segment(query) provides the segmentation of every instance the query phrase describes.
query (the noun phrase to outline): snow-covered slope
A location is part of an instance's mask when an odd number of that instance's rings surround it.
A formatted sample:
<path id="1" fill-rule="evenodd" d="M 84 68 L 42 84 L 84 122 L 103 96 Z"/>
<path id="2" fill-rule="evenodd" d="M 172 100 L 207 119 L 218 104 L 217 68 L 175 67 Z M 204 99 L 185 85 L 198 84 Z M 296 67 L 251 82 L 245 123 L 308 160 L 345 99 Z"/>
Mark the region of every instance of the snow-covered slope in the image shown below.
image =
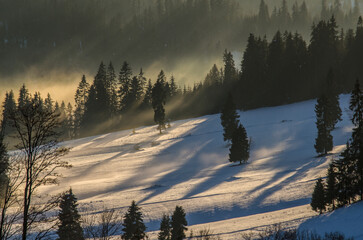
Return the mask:
<path id="1" fill-rule="evenodd" d="M 359 202 L 350 206 L 335 210 L 334 212 L 328 213 L 308 220 L 299 226 L 299 230 L 303 231 L 308 230 L 315 232 L 322 235 L 326 232 L 336 232 L 336 231 L 344 233 L 346 237 L 352 237 L 357 240 L 358 239 L 363 239 L 363 202 Z"/>
<path id="2" fill-rule="evenodd" d="M 228 148 L 223 141 L 219 115 L 214 115 L 173 122 L 171 127 L 160 136 L 155 126 L 137 128 L 135 134 L 128 130 L 66 142 L 65 145 L 73 148 L 66 158 L 74 167 L 69 170 L 64 170 L 60 186 L 43 187 L 42 192 L 54 194 L 71 187 L 79 199 L 81 210 L 90 209 L 97 212 L 106 207 L 124 211 L 133 199 L 140 203 L 149 231 L 158 229 L 160 216 L 164 213 L 171 213 L 177 204 L 183 206 L 187 213 L 187 219 L 193 230 L 208 228 L 225 239 L 234 239 L 245 231 L 257 229 L 275 223 L 285 222 L 289 225 L 297 225 L 309 217 L 316 215 L 309 207 L 310 199 L 315 180 L 320 176 L 324 176 L 330 160 L 343 149 L 351 131 L 348 108 L 349 96 L 343 95 L 340 100 L 343 113 L 343 120 L 333 132 L 335 146 L 332 155 L 325 158 L 317 158 L 313 147 L 316 134 L 314 106 L 316 101 L 308 101 L 291 105 L 240 112 L 241 120 L 252 140 L 250 163 L 240 166 L 233 166 L 228 161 Z"/>

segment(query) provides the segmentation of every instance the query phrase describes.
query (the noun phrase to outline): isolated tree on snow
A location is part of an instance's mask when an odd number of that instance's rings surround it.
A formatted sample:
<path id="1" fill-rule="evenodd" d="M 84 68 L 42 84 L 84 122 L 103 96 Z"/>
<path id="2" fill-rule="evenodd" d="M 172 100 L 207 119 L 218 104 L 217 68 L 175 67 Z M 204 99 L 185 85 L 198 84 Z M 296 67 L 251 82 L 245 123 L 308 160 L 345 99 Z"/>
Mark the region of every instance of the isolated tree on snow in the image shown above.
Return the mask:
<path id="1" fill-rule="evenodd" d="M 315 107 L 316 119 L 316 123 L 318 131 L 318 135 L 316 139 L 315 138 L 315 143 L 314 147 L 315 147 L 317 153 L 321 155 L 325 155 L 330 151 L 332 150 L 333 146 L 333 138 L 331 134 L 330 135 L 331 129 L 328 125 L 327 114 L 327 107 L 328 105 L 326 96 L 324 94 L 319 98 L 317 99 L 317 103 Z"/>
<path id="2" fill-rule="evenodd" d="M 170 218 L 169 216 L 164 214 L 161 221 L 160 226 L 160 231 L 158 235 L 158 240 L 170 240 L 171 238 L 171 223 Z"/>
<path id="3" fill-rule="evenodd" d="M 143 221 L 143 217 L 139 207 L 137 205 L 135 201 L 132 201 L 132 203 L 124 217 L 123 227 L 122 231 L 124 232 L 122 235 L 122 239 L 129 240 L 139 240 L 147 238 L 145 232 L 146 228 Z"/>
<path id="4" fill-rule="evenodd" d="M 239 124 L 238 128 L 234 131 L 232 139 L 232 143 L 230 148 L 229 161 L 232 162 L 240 162 L 241 165 L 242 163 L 243 162 L 247 162 L 249 158 L 249 152 L 250 146 L 246 131 L 244 127 L 240 124 Z"/>
<path id="5" fill-rule="evenodd" d="M 165 81 L 165 76 L 163 70 L 161 70 L 161 71 L 156 82 L 153 87 L 152 92 L 152 106 L 154 110 L 154 121 L 158 124 L 158 128 L 161 134 L 161 130 L 165 128 L 165 111 L 164 106 L 166 102 L 166 95 L 164 87 Z"/>
<path id="6" fill-rule="evenodd" d="M 233 98 L 231 93 L 229 93 L 229 94 L 226 101 L 221 113 L 221 123 L 223 127 L 224 133 L 223 132 L 224 140 L 225 141 L 231 141 L 233 136 L 234 131 L 237 129 L 239 121 L 239 115 L 237 114 L 236 107 L 234 103 Z"/>
<path id="7" fill-rule="evenodd" d="M 187 224 L 186 215 L 183 208 L 180 206 L 176 206 L 176 207 L 173 214 L 171 218 L 171 224 L 172 228 L 171 233 L 171 240 L 181 240 L 185 238 L 186 237 L 185 232 L 188 229 L 186 228 Z"/>
<path id="8" fill-rule="evenodd" d="M 319 178 L 316 183 L 312 196 L 311 202 L 311 206 L 314 211 L 319 211 L 321 215 L 321 213 L 325 210 L 326 203 L 325 199 L 325 195 L 324 186 L 322 178 Z"/>
<path id="9" fill-rule="evenodd" d="M 83 230 L 80 224 L 80 219 L 81 217 L 77 209 L 78 204 L 77 203 L 77 199 L 73 193 L 71 189 L 62 195 L 59 207 L 60 207 L 60 211 L 58 215 L 58 218 L 60 222 L 59 227 L 57 233 L 59 237 L 58 240 L 84 240 Z"/>

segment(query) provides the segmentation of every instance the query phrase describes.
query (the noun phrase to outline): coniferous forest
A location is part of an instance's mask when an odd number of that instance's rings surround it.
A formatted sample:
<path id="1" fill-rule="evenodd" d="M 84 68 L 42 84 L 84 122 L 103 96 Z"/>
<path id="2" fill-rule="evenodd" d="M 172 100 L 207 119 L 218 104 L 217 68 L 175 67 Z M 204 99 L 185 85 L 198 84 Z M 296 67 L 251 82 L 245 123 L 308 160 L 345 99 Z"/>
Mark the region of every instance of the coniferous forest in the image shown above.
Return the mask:
<path id="1" fill-rule="evenodd" d="M 177 79 L 161 70 L 156 79 L 146 79 L 143 69 L 135 69 L 128 61 L 124 61 L 120 66 L 114 66 L 112 62 L 101 62 L 95 73 L 94 79 L 86 79 L 85 75 L 80 77 L 80 81 L 75 93 L 75 105 L 55 102 L 54 107 L 59 108 L 66 121 L 68 137 L 81 136 L 109 131 L 117 129 L 123 129 L 153 123 L 154 118 L 153 109 L 157 111 L 161 121 L 157 121 L 162 128 L 167 121 L 216 113 L 221 111 L 227 95 L 231 92 L 237 108 L 246 110 L 260 107 L 281 105 L 319 97 L 324 93 L 335 91 L 335 94 L 348 92 L 356 79 L 363 79 L 362 63 L 363 59 L 363 23 L 362 18 L 358 16 L 354 29 L 343 30 L 338 24 L 334 15 L 328 19 L 319 21 L 311 26 L 310 41 L 306 42 L 299 32 L 277 31 L 269 42 L 266 35 L 262 36 L 251 34 L 247 37 L 247 45 L 243 53 L 242 62 L 236 62 L 232 52 L 225 49 L 221 57 L 222 66 L 213 65 L 203 81 L 195 82 L 193 86 L 180 83 Z M 53 101 L 49 95 L 47 105 L 52 105 Z M 14 101 L 10 99 L 4 102 L 4 111 L 6 111 L 7 101 Z M 12 98 L 13 93 L 9 92 L 6 98 Z"/>
<path id="2" fill-rule="evenodd" d="M 115 236 L 125 239 L 148 239 L 148 221 L 155 225 L 155 216 L 147 216 L 151 211 L 148 205 L 164 203 L 176 199 L 158 199 L 156 203 L 150 200 L 182 183 L 184 175 L 198 183 L 190 183 L 183 199 L 188 207 L 194 208 L 191 202 L 205 192 L 217 187 L 221 175 L 225 186 L 234 181 L 243 181 L 254 176 L 237 176 L 240 169 L 247 172 L 251 159 L 259 158 L 261 164 L 251 167 L 275 166 L 265 160 L 286 156 L 280 153 L 288 150 L 290 138 L 280 146 L 269 145 L 256 153 L 254 136 L 256 125 L 244 125 L 244 113 L 248 110 L 285 105 L 315 99 L 314 117 L 316 129 L 315 142 L 309 146 L 317 153 L 299 168 L 286 169 L 282 165 L 274 177 L 248 193 L 253 197 L 262 192 L 258 211 L 252 213 L 257 216 L 265 208 L 281 211 L 263 203 L 276 192 L 264 189 L 271 182 L 278 182 L 273 190 L 279 191 L 292 182 L 315 182 L 310 204 L 311 209 L 321 214 L 363 200 L 363 94 L 360 85 L 363 79 L 363 21 L 360 0 L 343 2 L 338 0 L 255 1 L 251 0 L 137 0 L 129 1 L 105 0 L 0 0 L 0 79 L 18 78 L 36 69 L 41 73 L 55 71 L 76 72 L 79 77 L 71 99 L 59 99 L 37 90 L 32 93 L 25 82 L 13 90 L 7 90 L 3 101 L 0 131 L 0 239 L 47 239 L 51 237 L 59 239 L 110 239 Z M 140 184 L 133 175 L 125 183 L 100 193 L 103 197 L 119 190 L 142 191 L 143 196 L 137 201 L 128 196 L 131 206 L 109 209 L 104 206 L 101 212 L 88 213 L 86 208 L 78 209 L 79 203 L 73 188 L 53 196 L 38 196 L 39 189 L 58 184 L 63 172 L 73 167 L 69 162 L 79 157 L 69 146 L 82 138 L 105 134 L 92 140 L 96 144 L 112 132 L 129 129 L 137 144 L 118 142 L 116 138 L 107 143 L 106 153 L 116 153 L 113 157 L 101 160 L 96 165 L 114 161 L 143 151 L 147 141 L 138 139 L 136 127 L 156 125 L 154 139 L 148 144 L 151 156 L 167 156 L 168 160 L 181 159 L 179 170 L 195 163 L 183 163 L 183 159 L 203 158 L 203 163 L 188 173 L 173 171 L 161 174 L 153 169 L 155 162 L 142 164 L 142 168 L 150 168 L 149 175 L 161 177 L 150 186 Z M 214 234 L 207 230 L 201 231 L 195 236 L 187 229 L 189 209 L 173 203 L 176 210 L 162 213 L 157 239 L 186 239 L 188 234 L 190 239 L 213 239 Z M 196 120 L 192 129 L 201 121 L 215 121 L 214 114 L 218 114 L 221 130 L 209 129 L 198 136 L 191 129 L 179 136 L 177 132 L 169 139 L 160 139 L 169 134 L 168 129 L 178 120 L 213 115 L 210 119 Z M 176 139 L 180 141 L 197 136 L 206 142 L 197 142 L 207 152 L 219 146 L 218 153 L 199 155 L 190 149 L 176 153 L 166 152 L 156 153 L 157 146 Z M 341 130 L 352 134 L 338 155 L 334 151 L 334 131 L 338 130 L 344 114 L 348 115 L 352 128 Z M 202 78 L 178 79 L 176 71 L 183 72 L 185 59 L 193 59 Z M 260 235 L 261 239 L 299 239 L 299 230 L 275 231 Z M 307 180 L 298 173 L 321 166 L 332 158 L 325 176 Z M 209 171 L 212 175 L 201 175 L 211 157 L 231 164 L 227 167 L 221 165 Z M 295 120 L 273 119 L 276 130 L 273 137 L 285 134 L 280 126 Z M 343 235 L 333 233 L 320 238 L 312 233 L 301 239 L 345 239 Z M 349 107 L 340 108 L 340 95 L 350 93 Z M 208 135 L 220 133 L 221 140 L 211 147 Z M 226 216 L 246 209 L 232 205 Z M 204 208 L 198 208 L 193 216 L 204 216 Z M 213 214 L 224 207 L 210 204 Z M 96 174 L 100 173 L 87 169 L 79 175 Z M 94 155 L 99 154 L 98 146 L 88 149 Z M 150 79 L 149 69 L 159 73 Z M 223 157 L 219 154 L 226 149 L 230 152 Z M 109 171 L 103 169 L 102 174 L 107 175 Z M 212 193 L 206 197 L 222 195 Z M 65 144 L 61 142 L 76 139 Z M 71 158 L 63 158 L 70 153 Z"/>

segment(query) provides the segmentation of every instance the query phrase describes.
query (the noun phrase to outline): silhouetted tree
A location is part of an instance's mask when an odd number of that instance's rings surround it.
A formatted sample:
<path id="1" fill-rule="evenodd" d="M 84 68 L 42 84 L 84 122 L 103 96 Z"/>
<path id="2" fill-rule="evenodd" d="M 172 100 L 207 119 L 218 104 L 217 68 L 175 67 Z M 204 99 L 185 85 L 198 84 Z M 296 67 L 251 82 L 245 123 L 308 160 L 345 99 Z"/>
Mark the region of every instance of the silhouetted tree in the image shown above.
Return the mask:
<path id="1" fill-rule="evenodd" d="M 312 195 L 311 204 L 310 204 L 313 210 L 315 211 L 319 211 L 320 213 L 320 214 L 324 211 L 325 211 L 326 202 L 325 201 L 325 194 L 323 182 L 321 178 L 319 178 L 316 183 L 313 194 Z"/>
<path id="2" fill-rule="evenodd" d="M 154 121 L 158 124 L 158 128 L 161 134 L 162 129 L 165 128 L 165 111 L 164 106 L 166 102 L 166 95 L 164 86 L 165 82 L 165 76 L 163 71 L 161 69 L 161 71 L 156 82 L 153 87 L 152 92 L 152 106 L 154 110 Z"/>
<path id="3" fill-rule="evenodd" d="M 187 224 L 186 215 L 183 208 L 180 206 L 176 206 L 176 207 L 171 218 L 171 224 L 172 228 L 171 233 L 171 240 L 181 240 L 185 238 L 186 237 L 185 232 L 188 229 L 186 228 Z"/>
<path id="4" fill-rule="evenodd" d="M 147 238 L 145 232 L 146 228 L 143 222 L 143 218 L 140 209 L 137 205 L 135 201 L 132 201 L 132 203 L 124 217 L 123 226 L 123 230 L 122 239 L 129 240 L 139 240 Z"/>
<path id="5" fill-rule="evenodd" d="M 83 115 L 85 114 L 86 108 L 86 104 L 88 99 L 89 89 L 89 84 L 87 83 L 85 75 L 83 75 L 81 80 L 77 88 L 75 95 L 75 102 L 74 121 L 75 133 L 78 137 L 79 136 Z"/>
<path id="6" fill-rule="evenodd" d="M 158 240 L 170 240 L 171 238 L 171 223 L 170 218 L 169 216 L 164 214 L 161 221 L 160 226 L 160 231 L 158 235 Z"/>
<path id="7" fill-rule="evenodd" d="M 236 130 L 238 126 L 239 120 L 239 115 L 237 114 L 236 107 L 233 100 L 232 94 L 228 94 L 226 101 L 223 108 L 221 112 L 221 123 L 223 127 L 224 133 L 223 132 L 224 141 L 231 141 L 233 136 L 233 134 Z"/>
<path id="8" fill-rule="evenodd" d="M 250 146 L 246 131 L 244 127 L 240 124 L 237 128 L 233 133 L 233 135 L 230 149 L 229 160 L 231 162 L 240 162 L 240 164 L 247 162 L 249 158 L 249 152 Z"/>
<path id="9" fill-rule="evenodd" d="M 318 135 L 316 139 L 315 140 L 315 144 L 314 146 L 317 153 L 321 155 L 325 155 L 330 151 L 332 150 L 333 146 L 333 138 L 331 134 L 330 135 L 331 130 L 329 124 L 328 126 L 327 111 L 327 105 L 328 105 L 326 96 L 322 95 L 319 99 L 318 97 L 317 103 L 315 107 L 316 119 L 316 123 L 318 131 Z"/>
<path id="10" fill-rule="evenodd" d="M 326 191 L 325 189 L 326 197 L 326 202 L 331 205 L 332 205 L 333 211 L 335 208 L 335 201 L 337 197 L 337 191 L 336 184 L 337 186 L 336 180 L 336 176 L 335 167 L 333 163 L 332 162 L 329 166 L 328 172 L 327 174 Z"/>
<path id="11" fill-rule="evenodd" d="M 71 188 L 61 196 L 61 200 L 59 205 L 60 209 L 58 214 L 58 218 L 60 223 L 58 227 L 57 233 L 59 237 L 58 240 L 84 240 L 83 230 L 80 224 L 80 219 L 81 217 L 77 209 L 78 204 L 77 203 L 77 199 L 73 193 Z"/>

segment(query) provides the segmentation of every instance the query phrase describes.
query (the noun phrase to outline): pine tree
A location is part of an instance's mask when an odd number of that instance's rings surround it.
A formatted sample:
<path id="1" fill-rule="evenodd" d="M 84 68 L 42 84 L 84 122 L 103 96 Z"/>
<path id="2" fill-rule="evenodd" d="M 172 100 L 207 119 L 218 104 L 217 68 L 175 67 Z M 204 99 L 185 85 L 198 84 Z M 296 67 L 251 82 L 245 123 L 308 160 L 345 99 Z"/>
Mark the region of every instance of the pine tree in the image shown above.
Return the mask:
<path id="1" fill-rule="evenodd" d="M 223 132 L 224 141 L 231 141 L 233 136 L 233 132 L 237 129 L 239 121 L 239 115 L 237 114 L 236 107 L 233 100 L 232 94 L 229 93 L 229 94 L 226 101 L 221 113 L 221 123 L 223 127 L 224 133 Z"/>
<path id="2" fill-rule="evenodd" d="M 231 147 L 230 148 L 229 161 L 232 162 L 238 162 L 241 164 L 247 162 L 249 158 L 249 150 L 250 146 L 246 131 L 242 124 L 239 124 L 239 125 L 233 134 Z"/>
<path id="3" fill-rule="evenodd" d="M 57 233 L 59 237 L 58 240 L 84 240 L 83 230 L 80 225 L 81 217 L 77 209 L 78 204 L 77 203 L 77 199 L 73 193 L 71 188 L 70 190 L 63 194 L 60 203 L 60 211 L 58 217 L 60 224 L 59 224 Z"/>
<path id="4" fill-rule="evenodd" d="M 53 102 L 54 102 L 51 97 L 49 93 L 47 94 L 47 98 L 45 98 L 44 103 L 45 107 L 47 111 L 52 111 L 53 109 Z"/>
<path id="5" fill-rule="evenodd" d="M 161 134 L 163 128 L 164 130 L 165 128 L 165 111 L 164 106 L 166 102 L 166 95 L 164 86 L 165 82 L 165 76 L 163 70 L 161 70 L 161 71 L 156 82 L 153 87 L 152 92 L 152 106 L 154 110 L 154 121 L 158 124 L 158 128 Z"/>
<path id="6" fill-rule="evenodd" d="M 325 209 L 326 204 L 325 199 L 325 194 L 323 182 L 321 178 L 319 178 L 316 183 L 313 194 L 312 195 L 311 206 L 314 211 L 319 211 L 320 213 L 321 214 Z"/>
<path id="7" fill-rule="evenodd" d="M 146 237 L 146 233 L 145 235 L 146 228 L 143 222 L 142 214 L 139 207 L 137 205 L 135 201 L 132 201 L 132 203 L 124 217 L 123 227 L 122 231 L 124 232 L 122 235 L 122 239 L 129 240 L 138 240 L 145 239 Z"/>
<path id="8" fill-rule="evenodd" d="M 171 238 L 171 225 L 170 218 L 169 216 L 164 214 L 161 221 L 160 226 L 160 231 L 158 235 L 158 240 L 170 240 Z"/>
<path id="9" fill-rule="evenodd" d="M 183 208 L 180 206 L 176 206 L 176 207 L 173 214 L 171 218 L 171 228 L 172 226 L 171 235 L 171 240 L 181 240 L 185 238 L 186 237 L 185 232 L 188 229 L 186 228 L 187 224 L 186 215 Z"/>
<path id="10" fill-rule="evenodd" d="M 333 138 L 331 134 L 330 133 L 331 130 L 327 122 L 327 104 L 328 106 L 326 95 L 322 95 L 319 99 L 318 97 L 317 103 L 315 107 L 316 119 L 317 117 L 316 123 L 318 131 L 318 135 L 316 139 L 315 140 L 315 144 L 314 146 L 318 154 L 325 155 L 330 151 L 332 150 L 333 146 Z"/>

